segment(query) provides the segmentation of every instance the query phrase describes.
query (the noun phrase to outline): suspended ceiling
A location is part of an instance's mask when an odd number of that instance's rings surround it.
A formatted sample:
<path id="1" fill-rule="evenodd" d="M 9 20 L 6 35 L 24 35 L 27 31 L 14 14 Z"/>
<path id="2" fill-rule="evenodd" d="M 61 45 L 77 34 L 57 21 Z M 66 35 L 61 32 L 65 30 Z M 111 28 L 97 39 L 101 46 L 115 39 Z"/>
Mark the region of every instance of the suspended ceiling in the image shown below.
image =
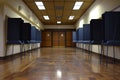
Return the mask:
<path id="1" fill-rule="evenodd" d="M 61 25 L 71 25 L 75 24 L 78 20 L 85 12 L 92 4 L 95 0 L 23 0 L 25 3 L 32 11 L 44 25 L 56 25 L 57 23 L 57 21 L 61 21 Z M 76 1 L 82 1 L 84 2 L 80 9 L 78 10 L 73 10 L 73 7 Z M 35 5 L 35 1 L 42 1 L 46 9 L 44 10 L 39 10 L 37 6 Z M 50 19 L 51 20 L 46 20 L 42 17 L 45 15 L 48 15 Z M 68 20 L 69 16 L 72 16 L 70 15 L 75 16 L 73 20 Z"/>

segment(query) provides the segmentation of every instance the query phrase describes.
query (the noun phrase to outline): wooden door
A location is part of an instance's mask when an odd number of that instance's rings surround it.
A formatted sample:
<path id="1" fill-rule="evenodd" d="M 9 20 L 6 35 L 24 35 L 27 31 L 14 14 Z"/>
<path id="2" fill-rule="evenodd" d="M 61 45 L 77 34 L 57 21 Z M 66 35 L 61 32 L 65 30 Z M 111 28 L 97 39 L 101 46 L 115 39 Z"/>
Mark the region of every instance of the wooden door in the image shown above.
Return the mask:
<path id="1" fill-rule="evenodd" d="M 59 32 L 53 32 L 53 47 L 58 47 L 59 45 L 59 40 L 58 42 L 59 38 Z"/>
<path id="2" fill-rule="evenodd" d="M 66 45 L 67 47 L 71 47 L 72 45 L 72 31 L 67 31 L 66 34 Z"/>
<path id="3" fill-rule="evenodd" d="M 59 32 L 59 47 L 65 47 L 65 32 Z"/>
<path id="4" fill-rule="evenodd" d="M 52 33 L 49 31 L 43 31 L 42 34 L 42 41 L 41 46 L 44 47 L 51 47 L 52 45 Z"/>
<path id="5" fill-rule="evenodd" d="M 46 46 L 51 47 L 52 45 L 52 39 L 51 34 L 52 36 L 51 32 L 46 32 Z"/>
<path id="6" fill-rule="evenodd" d="M 75 47 L 75 43 L 72 42 L 72 32 L 74 31 L 66 31 L 66 47 Z"/>
<path id="7" fill-rule="evenodd" d="M 53 47 L 65 47 L 65 32 L 53 32 Z"/>

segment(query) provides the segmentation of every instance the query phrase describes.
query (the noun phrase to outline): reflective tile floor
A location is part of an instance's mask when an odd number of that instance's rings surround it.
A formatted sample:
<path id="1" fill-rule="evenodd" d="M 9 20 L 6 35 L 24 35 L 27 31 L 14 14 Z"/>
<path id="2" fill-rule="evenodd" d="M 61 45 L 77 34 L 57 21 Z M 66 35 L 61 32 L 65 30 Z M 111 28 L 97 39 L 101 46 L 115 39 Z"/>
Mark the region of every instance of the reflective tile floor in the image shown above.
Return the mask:
<path id="1" fill-rule="evenodd" d="M 81 49 L 71 48 L 40 48 L 42 49 L 34 50 L 35 51 L 25 53 L 20 56 L 15 58 L 15 57 L 12 56 L 8 59 L 4 60 L 0 60 L 0 80 L 120 80 L 120 63 L 118 62 L 114 64 L 109 60 L 107 64 L 105 58 L 102 58 L 100 61 L 99 55 L 94 54 L 90 55 L 88 52 L 80 50 Z"/>

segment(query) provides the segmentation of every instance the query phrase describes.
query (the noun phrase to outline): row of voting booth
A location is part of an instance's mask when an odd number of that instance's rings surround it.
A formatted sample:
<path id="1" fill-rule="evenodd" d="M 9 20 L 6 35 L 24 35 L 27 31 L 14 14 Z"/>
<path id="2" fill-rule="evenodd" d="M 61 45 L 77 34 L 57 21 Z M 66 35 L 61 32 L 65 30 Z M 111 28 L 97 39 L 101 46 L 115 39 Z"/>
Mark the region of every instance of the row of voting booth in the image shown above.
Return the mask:
<path id="1" fill-rule="evenodd" d="M 21 48 L 25 48 L 24 47 L 24 44 L 29 44 L 40 43 L 41 41 L 41 31 L 35 28 L 35 26 L 31 26 L 31 24 L 29 23 L 24 23 L 24 21 L 20 18 L 8 18 L 7 21 L 7 38 L 6 45 L 12 45 L 14 48 L 14 45 L 21 45 Z M 21 53 L 22 51 L 21 50 L 23 49 L 20 50 Z M 30 44 L 29 47 L 31 47 Z"/>
<path id="2" fill-rule="evenodd" d="M 116 46 L 120 46 L 120 12 L 106 12 L 102 14 L 102 18 L 100 19 L 91 19 L 90 24 L 83 24 L 83 28 L 76 29 L 78 30 L 75 32 L 73 32 L 73 42 L 79 43 L 93 45 L 91 44 L 96 45 L 101 45 L 101 55 L 104 55 L 104 51 L 103 46 L 107 46 L 106 56 L 110 55 L 108 53 L 108 46 L 113 46 L 113 53 L 112 52 L 113 56 L 113 57 L 115 61 L 115 49 L 114 47 Z M 91 52 L 92 47 L 88 49 L 90 49 Z"/>

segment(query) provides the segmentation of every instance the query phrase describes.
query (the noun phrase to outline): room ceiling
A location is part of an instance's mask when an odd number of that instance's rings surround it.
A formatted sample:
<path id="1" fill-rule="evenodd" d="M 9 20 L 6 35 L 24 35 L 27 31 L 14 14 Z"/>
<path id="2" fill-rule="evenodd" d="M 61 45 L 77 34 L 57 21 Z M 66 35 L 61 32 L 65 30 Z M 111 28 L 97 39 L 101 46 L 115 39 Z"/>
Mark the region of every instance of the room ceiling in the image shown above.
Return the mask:
<path id="1" fill-rule="evenodd" d="M 32 11 L 44 25 L 56 25 L 57 23 L 57 21 L 61 21 L 61 24 L 59 25 L 72 25 L 76 23 L 79 19 L 92 4 L 95 0 L 23 0 L 25 3 Z M 80 9 L 78 10 L 73 10 L 73 7 L 76 1 L 82 1 L 84 2 Z M 35 1 L 42 1 L 46 9 L 47 10 L 39 10 L 35 3 Z M 51 20 L 45 20 L 43 17 L 43 15 L 48 15 L 50 19 Z M 75 16 L 73 20 L 68 20 L 69 16 L 72 16 L 70 15 Z"/>

